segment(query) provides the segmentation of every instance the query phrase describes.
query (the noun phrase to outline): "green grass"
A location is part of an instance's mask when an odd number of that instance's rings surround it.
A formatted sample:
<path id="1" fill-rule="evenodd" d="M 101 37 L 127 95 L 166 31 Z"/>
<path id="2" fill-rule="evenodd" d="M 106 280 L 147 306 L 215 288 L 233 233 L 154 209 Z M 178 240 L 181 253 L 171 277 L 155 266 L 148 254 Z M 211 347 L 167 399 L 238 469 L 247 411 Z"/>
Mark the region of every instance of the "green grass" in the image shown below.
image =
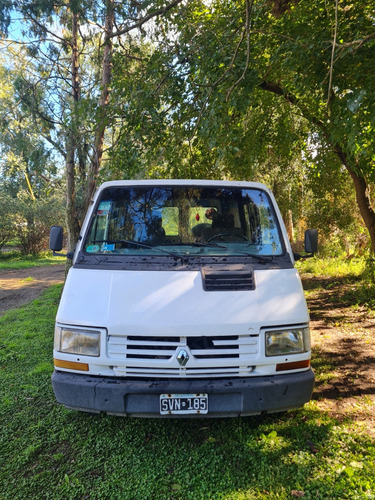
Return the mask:
<path id="1" fill-rule="evenodd" d="M 327 290 L 334 288 L 337 290 L 335 297 L 331 301 L 349 305 L 354 308 L 365 307 L 372 316 L 375 314 L 375 267 L 374 260 L 363 257 L 351 259 L 347 259 L 336 257 L 330 258 L 314 258 L 297 262 L 297 267 L 304 278 L 304 282 L 305 294 L 307 298 L 313 296 L 316 289 L 323 288 Z"/>
<path id="2" fill-rule="evenodd" d="M 364 274 L 366 265 L 366 258 L 359 258 L 347 259 L 335 257 L 331 258 L 327 257 L 325 258 L 312 258 L 298 261 L 297 266 L 300 272 L 307 274 L 312 274 L 316 276 L 322 277 L 339 278 L 343 279 L 347 278 L 352 279 L 358 278 Z"/>
<path id="3" fill-rule="evenodd" d="M 64 257 L 52 256 L 51 252 L 45 252 L 38 255 L 23 255 L 18 252 L 8 252 L 6 253 L 0 253 L 0 270 L 17 269 L 23 269 L 35 267 L 52 265 L 59 264 L 65 264 L 66 258 Z"/>
<path id="4" fill-rule="evenodd" d="M 20 309 L 10 311 L 0 319 L 0 499 L 7 499 L 175 499 L 292 499 L 292 490 L 305 492 L 304 499 L 375 499 L 375 445 L 362 429 L 349 420 L 340 423 L 318 409 L 313 401 L 303 409 L 275 416 L 230 419 L 168 420 L 129 419 L 105 415 L 93 416 L 68 410 L 56 403 L 51 386 L 54 319 L 61 289 L 60 285 L 52 287 L 39 299 Z"/>

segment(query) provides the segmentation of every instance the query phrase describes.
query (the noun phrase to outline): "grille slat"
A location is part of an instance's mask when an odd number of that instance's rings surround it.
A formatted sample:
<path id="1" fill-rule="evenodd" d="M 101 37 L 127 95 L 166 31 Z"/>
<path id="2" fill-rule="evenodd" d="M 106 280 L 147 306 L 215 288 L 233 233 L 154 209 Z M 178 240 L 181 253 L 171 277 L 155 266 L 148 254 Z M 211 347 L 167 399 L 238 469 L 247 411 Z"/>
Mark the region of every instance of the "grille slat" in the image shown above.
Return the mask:
<path id="1" fill-rule="evenodd" d="M 175 351 L 175 349 L 171 350 L 166 350 L 168 349 L 163 350 L 155 349 L 150 350 L 140 349 L 134 350 L 136 349 L 125 349 L 121 352 L 127 356 L 132 356 L 136 354 L 138 356 L 149 356 L 157 358 L 159 356 L 166 356 L 170 357 L 174 355 Z"/>
<path id="2" fill-rule="evenodd" d="M 119 367 L 114 367 L 114 373 L 119 376 L 127 376 L 151 378 L 155 377 L 160 378 L 178 378 L 183 377 L 187 378 L 210 377 L 215 378 L 233 376 L 244 376 L 248 375 L 253 371 L 253 367 L 241 367 L 235 366 L 227 368 L 212 368 L 190 369 L 180 369 L 176 368 L 168 369 L 157 369 L 117 366 Z"/>
<path id="3" fill-rule="evenodd" d="M 220 360 L 213 358 L 209 358 L 201 360 L 200 359 L 191 357 L 188 363 L 189 366 L 182 367 L 175 359 L 166 360 L 162 359 L 152 359 L 144 358 L 140 359 L 134 358 L 129 358 L 114 360 L 113 365 L 116 366 L 123 366 L 129 368 L 137 368 L 147 370 L 151 369 L 154 370 L 165 370 L 176 369 L 179 371 L 188 371 L 192 369 L 216 369 L 221 370 L 222 367 L 233 367 L 242 365 L 239 358 L 229 357 L 231 358 L 221 358 Z M 250 363 L 244 361 L 243 366 L 248 366 Z"/>
<path id="4" fill-rule="evenodd" d="M 176 346 L 180 346 L 185 345 L 181 342 L 178 342 L 174 343 L 166 341 L 142 341 L 142 346 L 147 346 L 164 347 L 173 345 Z M 124 342 L 129 346 L 140 346 L 139 341 L 129 340 Z"/>
<path id="5" fill-rule="evenodd" d="M 257 350 L 256 348 L 236 349 L 233 348 L 228 352 L 223 355 L 230 356 L 236 354 L 236 355 L 241 354 L 256 354 Z M 205 356 L 203 355 L 212 356 L 218 356 L 218 354 L 217 350 L 193 350 L 191 351 L 194 356 Z"/>
<path id="6" fill-rule="evenodd" d="M 134 349 L 124 349 L 123 354 L 126 356 L 134 356 L 141 357 L 145 356 L 153 358 L 158 358 L 158 356 L 165 356 L 169 358 L 172 357 L 175 352 L 175 349 L 171 350 L 162 350 L 154 349 L 150 350 L 138 349 L 137 349 L 136 353 Z"/>
<path id="7" fill-rule="evenodd" d="M 253 338 L 249 337 L 239 337 L 238 340 L 213 340 L 213 344 L 216 346 L 221 346 L 226 345 L 230 346 L 231 345 L 257 345 L 258 341 L 257 337 Z"/>

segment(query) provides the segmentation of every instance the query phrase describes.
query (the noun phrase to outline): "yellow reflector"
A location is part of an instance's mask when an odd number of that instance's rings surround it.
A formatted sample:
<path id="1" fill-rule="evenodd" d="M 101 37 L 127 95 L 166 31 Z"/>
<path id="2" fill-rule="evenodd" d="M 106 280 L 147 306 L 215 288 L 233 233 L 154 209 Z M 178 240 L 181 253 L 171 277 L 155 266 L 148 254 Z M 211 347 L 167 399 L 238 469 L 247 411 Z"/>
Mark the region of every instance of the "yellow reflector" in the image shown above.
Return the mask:
<path id="1" fill-rule="evenodd" d="M 310 360 L 305 360 L 301 361 L 292 362 L 277 364 L 276 367 L 276 371 L 284 371 L 297 369 L 306 368 L 310 366 Z"/>
<path id="2" fill-rule="evenodd" d="M 70 361 L 61 360 L 54 358 L 54 363 L 55 367 L 65 368 L 68 369 L 84 371 L 88 371 L 89 370 L 89 366 L 87 363 L 83 363 Z"/>

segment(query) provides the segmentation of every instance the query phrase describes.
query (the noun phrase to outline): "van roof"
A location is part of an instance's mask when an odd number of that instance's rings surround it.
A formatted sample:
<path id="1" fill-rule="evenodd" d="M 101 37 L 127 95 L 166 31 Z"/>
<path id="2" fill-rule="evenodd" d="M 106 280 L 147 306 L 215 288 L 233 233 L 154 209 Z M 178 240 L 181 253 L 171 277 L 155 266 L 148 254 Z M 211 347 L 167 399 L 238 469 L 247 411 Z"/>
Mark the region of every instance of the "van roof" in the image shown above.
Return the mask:
<path id="1" fill-rule="evenodd" d="M 147 179 L 149 180 L 121 180 L 104 182 L 99 188 L 101 190 L 108 187 L 133 186 L 213 186 L 247 188 L 256 188 L 270 192 L 269 188 L 265 185 L 257 182 L 241 181 L 213 180 L 202 180 L 196 179 L 192 180 L 182 179 L 159 179 L 153 180 Z"/>

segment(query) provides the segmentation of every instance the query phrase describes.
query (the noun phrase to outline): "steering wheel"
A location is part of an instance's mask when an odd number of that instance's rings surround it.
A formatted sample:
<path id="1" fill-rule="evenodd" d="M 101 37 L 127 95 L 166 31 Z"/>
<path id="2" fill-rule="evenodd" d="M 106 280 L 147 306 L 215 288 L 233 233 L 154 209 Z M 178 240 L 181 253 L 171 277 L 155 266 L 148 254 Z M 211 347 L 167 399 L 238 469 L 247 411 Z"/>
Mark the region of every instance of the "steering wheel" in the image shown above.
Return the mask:
<path id="1" fill-rule="evenodd" d="M 228 233 L 219 233 L 214 235 L 207 240 L 207 244 L 208 243 L 218 238 L 229 236 L 238 238 L 243 240 L 249 242 L 249 240 L 245 235 L 241 234 L 237 234 L 226 232 Z"/>

